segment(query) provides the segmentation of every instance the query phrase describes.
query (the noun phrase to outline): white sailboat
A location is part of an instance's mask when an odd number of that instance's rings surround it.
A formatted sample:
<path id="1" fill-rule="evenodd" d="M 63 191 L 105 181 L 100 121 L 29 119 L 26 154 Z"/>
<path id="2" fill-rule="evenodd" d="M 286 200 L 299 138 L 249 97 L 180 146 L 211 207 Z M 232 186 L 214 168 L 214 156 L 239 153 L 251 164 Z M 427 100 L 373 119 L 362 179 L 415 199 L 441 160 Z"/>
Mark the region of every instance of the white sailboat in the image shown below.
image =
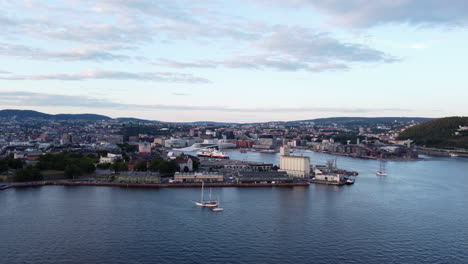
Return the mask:
<path id="1" fill-rule="evenodd" d="M 380 167 L 378 171 L 377 170 L 376 175 L 381 176 L 387 176 L 387 173 L 385 171 L 385 164 L 383 160 L 380 160 Z"/>
<path id="2" fill-rule="evenodd" d="M 211 198 L 211 188 L 210 191 L 210 200 L 206 201 L 204 199 L 204 183 L 202 180 L 201 197 L 201 198 L 199 202 L 195 202 L 194 200 L 195 205 L 199 206 L 200 207 L 216 207 L 218 206 L 218 202 L 216 201 L 212 201 Z"/>
<path id="3" fill-rule="evenodd" d="M 212 210 L 213 211 L 217 212 L 225 210 L 223 208 L 219 207 L 220 205 L 219 198 L 219 196 L 217 201 L 218 203 L 217 207 L 213 207 Z"/>

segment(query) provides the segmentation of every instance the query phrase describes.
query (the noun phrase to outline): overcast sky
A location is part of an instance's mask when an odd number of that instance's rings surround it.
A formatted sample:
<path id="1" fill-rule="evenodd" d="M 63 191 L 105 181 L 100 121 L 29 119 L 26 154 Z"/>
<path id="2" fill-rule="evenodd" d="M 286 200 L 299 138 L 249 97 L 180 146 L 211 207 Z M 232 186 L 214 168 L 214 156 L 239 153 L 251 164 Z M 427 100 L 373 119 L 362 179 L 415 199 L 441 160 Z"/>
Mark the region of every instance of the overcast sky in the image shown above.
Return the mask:
<path id="1" fill-rule="evenodd" d="M 436 117 L 468 114 L 468 2 L 464 0 L 253 0 L 186 1 L 170 0 L 100 0 L 14 1 L 0 0 L 0 109 L 30 109 L 51 113 L 97 113 L 115 117 L 133 117 L 167 121 L 192 121 L 203 120 L 239 122 L 306 119 L 337 116 L 413 116 Z"/>

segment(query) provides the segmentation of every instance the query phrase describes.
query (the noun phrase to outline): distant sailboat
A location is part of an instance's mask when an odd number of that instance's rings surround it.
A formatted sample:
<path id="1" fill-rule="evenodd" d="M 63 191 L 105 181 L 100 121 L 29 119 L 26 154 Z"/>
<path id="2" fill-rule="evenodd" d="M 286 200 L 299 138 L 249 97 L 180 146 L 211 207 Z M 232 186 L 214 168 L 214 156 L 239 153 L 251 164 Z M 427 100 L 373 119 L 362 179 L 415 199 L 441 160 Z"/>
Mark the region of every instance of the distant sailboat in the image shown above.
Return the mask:
<path id="1" fill-rule="evenodd" d="M 211 201 L 211 188 L 210 191 L 210 200 L 206 201 L 204 201 L 204 183 L 202 180 L 201 197 L 201 198 L 199 202 L 194 202 L 195 204 L 196 205 L 200 207 L 216 207 L 218 206 L 218 202 L 216 201 Z"/>
<path id="2" fill-rule="evenodd" d="M 376 175 L 381 176 L 387 176 L 387 174 L 385 170 L 385 164 L 383 160 L 380 160 L 380 167 L 378 171 L 377 170 Z"/>

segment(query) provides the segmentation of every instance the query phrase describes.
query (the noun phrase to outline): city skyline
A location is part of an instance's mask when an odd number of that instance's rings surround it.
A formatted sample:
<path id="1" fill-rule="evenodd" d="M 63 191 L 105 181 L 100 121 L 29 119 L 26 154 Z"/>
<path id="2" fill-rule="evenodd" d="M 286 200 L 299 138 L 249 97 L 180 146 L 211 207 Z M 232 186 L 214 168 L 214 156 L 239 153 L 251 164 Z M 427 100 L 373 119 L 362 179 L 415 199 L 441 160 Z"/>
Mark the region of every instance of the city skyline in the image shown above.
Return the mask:
<path id="1" fill-rule="evenodd" d="M 338 116 L 356 116 L 371 117 L 390 116 L 433 117 L 468 115 L 464 100 L 468 95 L 462 64 L 468 55 L 462 51 L 468 42 L 463 36 L 467 32 L 468 8 L 462 1 L 381 1 L 365 5 L 360 1 L 312 1 L 300 0 L 287 2 L 258 0 L 194 2 L 188 1 L 131 1 L 107 0 L 94 5 L 93 1 L 47 1 L 1 2 L 0 27 L 3 33 L 0 39 L 0 109 L 30 109 L 48 113 L 93 113 L 116 117 L 132 117 L 153 120 L 184 122 L 204 120 L 226 122 L 288 121 Z"/>

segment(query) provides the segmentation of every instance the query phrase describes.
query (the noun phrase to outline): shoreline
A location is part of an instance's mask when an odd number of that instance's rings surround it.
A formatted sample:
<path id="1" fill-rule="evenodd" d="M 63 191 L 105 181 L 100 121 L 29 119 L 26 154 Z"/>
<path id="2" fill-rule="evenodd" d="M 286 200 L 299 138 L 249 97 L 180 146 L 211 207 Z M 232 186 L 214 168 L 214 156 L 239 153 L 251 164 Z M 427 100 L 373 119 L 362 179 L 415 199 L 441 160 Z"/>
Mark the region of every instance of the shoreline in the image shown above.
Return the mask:
<path id="1" fill-rule="evenodd" d="M 351 155 L 343 153 L 333 152 L 323 151 L 319 151 L 306 148 L 292 148 L 292 150 L 296 150 L 293 153 L 297 150 L 302 151 L 310 151 L 315 153 L 319 153 L 333 155 L 346 157 L 359 159 L 374 160 L 395 161 L 421 161 L 426 159 L 424 158 L 403 158 L 405 157 L 388 159 L 385 158 L 381 159 L 377 157 L 363 157 Z M 247 150 L 247 152 L 258 153 L 266 153 L 275 154 L 279 152 L 263 152 L 257 151 Z M 229 151 L 235 151 L 240 152 L 240 150 L 238 149 L 227 150 Z"/>
<path id="2" fill-rule="evenodd" d="M 12 188 L 26 188 L 31 187 L 54 186 L 83 186 L 106 187 L 112 187 L 135 188 L 201 188 L 202 185 L 197 183 L 192 183 L 160 184 L 152 184 L 120 183 L 90 182 L 55 182 L 35 182 L 25 183 L 5 184 L 5 186 L 0 187 L 0 191 Z M 257 183 L 253 184 L 247 183 L 205 183 L 205 187 L 216 187 L 220 188 L 225 187 L 289 187 L 300 186 L 307 187 L 311 184 L 308 182 L 299 182 L 295 183 Z"/>

